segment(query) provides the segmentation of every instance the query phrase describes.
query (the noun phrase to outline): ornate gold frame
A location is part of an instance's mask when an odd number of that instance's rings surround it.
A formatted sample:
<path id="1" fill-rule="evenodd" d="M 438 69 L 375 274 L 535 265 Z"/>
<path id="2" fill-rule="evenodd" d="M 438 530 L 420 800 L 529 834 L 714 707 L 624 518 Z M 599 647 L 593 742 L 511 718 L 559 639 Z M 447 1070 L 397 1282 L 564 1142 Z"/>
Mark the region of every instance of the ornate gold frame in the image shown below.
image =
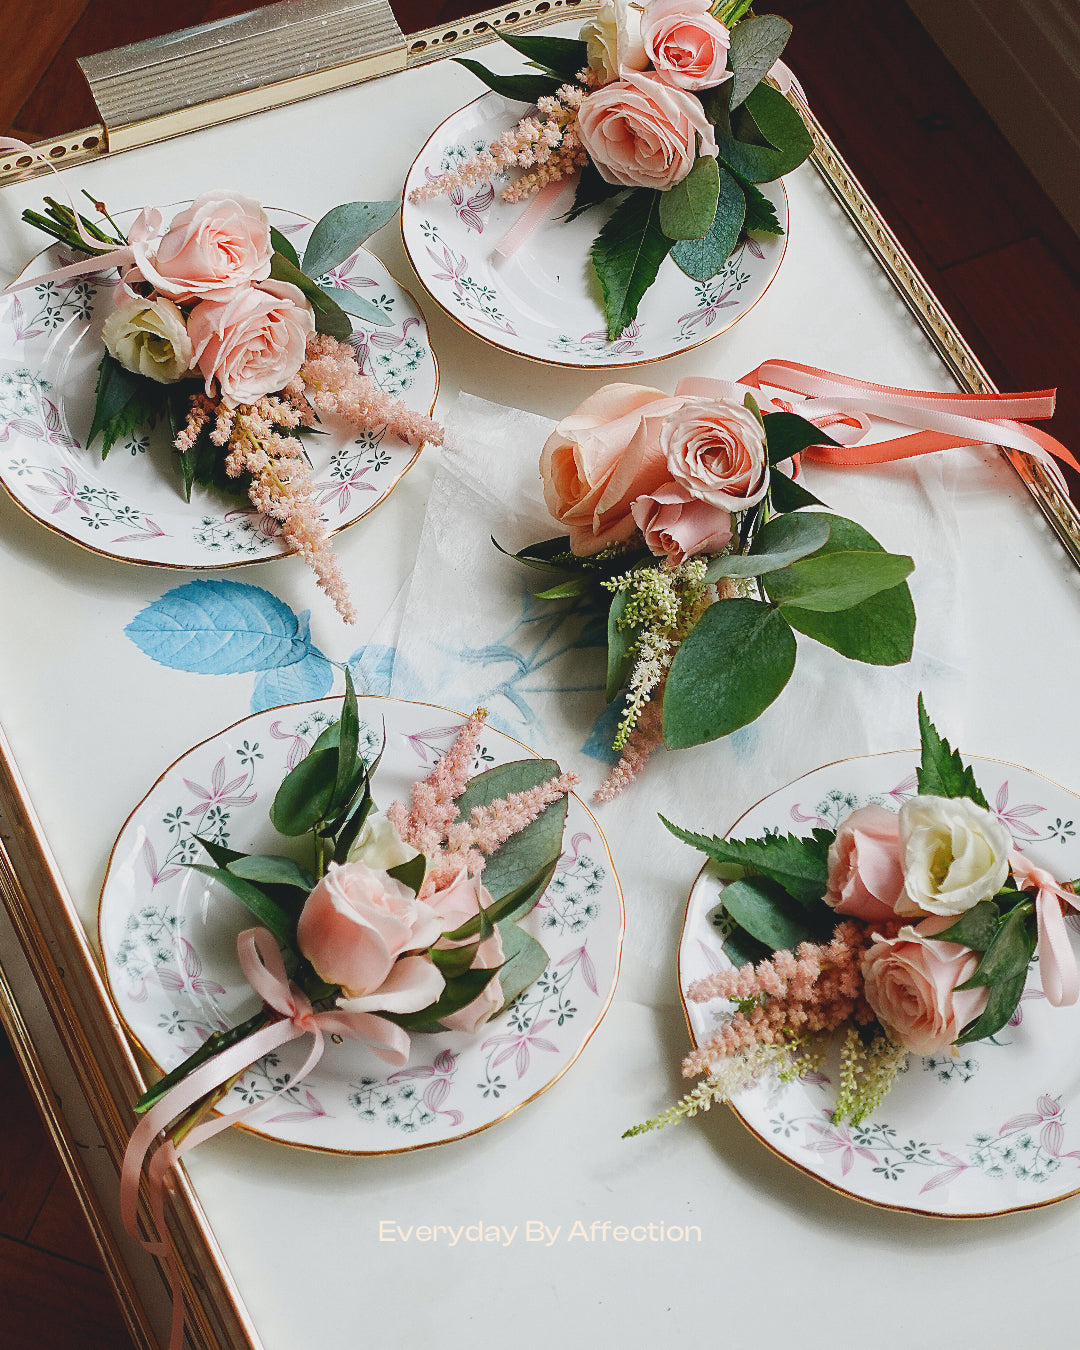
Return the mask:
<path id="1" fill-rule="evenodd" d="M 114 1013 L 88 937 L 54 859 L 7 742 L 0 729 L 0 897 L 116 1173 L 131 1124 L 129 1105 L 146 1086 L 136 1057 Z M 311 85 L 280 78 L 257 90 L 246 86 L 236 98 L 220 83 L 207 85 L 205 101 L 179 109 L 166 93 L 160 106 L 125 122 L 124 73 L 146 55 L 124 48 L 96 68 L 121 101 L 110 106 L 113 119 L 35 146 L 58 169 L 351 84 L 456 55 L 488 40 L 494 29 L 525 30 L 596 11 L 599 0 L 531 0 L 526 5 L 494 8 L 457 23 L 404 37 L 384 21 L 373 25 L 372 51 L 361 47 L 346 60 L 326 66 Z M 996 386 L 806 104 L 793 97 L 814 138 L 814 165 L 957 380 L 967 391 L 992 391 Z M 260 1350 L 261 1344 L 192 1186 L 182 1177 L 168 1215 L 184 1278 L 190 1344 L 198 1350 Z M 0 1017 L 83 1206 L 136 1345 L 156 1346 L 152 1321 L 126 1268 L 122 1248 L 99 1206 L 14 994 L 0 969 Z M 1040 469 L 1013 452 L 1003 451 L 1076 563 L 1080 566 L 1080 514 Z M 0 186 L 49 172 L 39 158 L 17 152 L 0 155 Z M 300 25 L 332 0 L 293 0 L 289 6 Z M 386 0 L 338 0 L 335 10 L 384 8 Z"/>

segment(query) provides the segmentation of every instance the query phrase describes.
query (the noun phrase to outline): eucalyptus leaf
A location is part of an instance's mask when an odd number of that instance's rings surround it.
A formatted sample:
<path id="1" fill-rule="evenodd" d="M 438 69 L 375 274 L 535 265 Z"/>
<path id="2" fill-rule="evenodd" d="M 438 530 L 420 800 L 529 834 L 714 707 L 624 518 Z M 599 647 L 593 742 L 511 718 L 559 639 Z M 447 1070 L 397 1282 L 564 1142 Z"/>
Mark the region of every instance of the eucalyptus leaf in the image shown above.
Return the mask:
<path id="1" fill-rule="evenodd" d="M 688 174 L 677 183 L 660 194 L 659 222 L 662 232 L 671 240 L 700 240 L 710 231 L 717 213 L 720 184 L 719 168 L 715 157 L 703 155 L 696 159 Z"/>
<path id="2" fill-rule="evenodd" d="M 831 613 L 852 608 L 882 591 L 888 591 L 904 581 L 915 567 L 910 557 L 882 552 L 853 550 L 820 554 L 794 562 L 779 570 L 769 573 L 765 585 L 770 598 L 781 606 L 783 612 L 789 603 L 799 609 Z"/>
<path id="3" fill-rule="evenodd" d="M 342 287 L 328 285 L 321 287 L 323 293 L 343 310 L 371 326 L 386 327 L 394 327 L 394 321 L 385 311 L 363 296 Z"/>
<path id="4" fill-rule="evenodd" d="M 793 950 L 802 942 L 815 941 L 819 935 L 806 924 L 804 914 L 782 887 L 764 876 L 751 876 L 732 882 L 725 886 L 722 894 L 724 909 L 743 930 L 773 950 Z"/>
<path id="5" fill-rule="evenodd" d="M 785 567 L 795 561 L 816 553 L 828 541 L 831 529 L 827 517 L 819 514 L 799 515 L 789 514 L 776 517 L 759 529 L 749 553 L 725 555 L 711 559 L 706 568 L 706 579 L 711 582 L 725 576 L 759 576 Z"/>
<path id="6" fill-rule="evenodd" d="M 716 131 L 719 159 L 740 177 L 752 183 L 772 181 L 791 171 L 803 162 L 813 150 L 813 142 L 800 114 L 779 91 L 764 83 L 759 83 L 747 97 L 742 108 L 743 118 L 750 120 L 732 135 L 718 121 Z M 754 143 L 746 138 L 746 131 L 758 133 L 768 144 Z"/>
<path id="7" fill-rule="evenodd" d="M 718 196 L 713 223 L 701 239 L 682 240 L 673 246 L 671 256 L 684 274 L 699 282 L 707 281 L 723 269 L 737 244 L 744 226 L 747 200 L 743 188 L 729 172 L 720 167 L 719 173 Z"/>
<path id="8" fill-rule="evenodd" d="M 272 259 L 270 277 L 294 285 L 300 289 L 311 304 L 314 312 L 316 331 L 335 338 L 340 341 L 347 341 L 353 332 L 351 322 L 345 311 L 320 288 L 316 283 L 280 253 L 275 252 Z"/>
<path id="9" fill-rule="evenodd" d="M 514 922 L 505 921 L 497 925 L 503 946 L 504 960 L 499 972 L 499 983 L 504 1001 L 495 1016 L 502 1012 L 543 974 L 549 963 L 549 957 L 541 943 Z"/>
<path id="10" fill-rule="evenodd" d="M 298 836 L 309 832 L 324 820 L 332 803 L 338 760 L 337 748 L 317 750 L 313 748 L 286 777 L 278 789 L 270 810 L 270 820 L 278 832 L 287 836 Z"/>
<path id="11" fill-rule="evenodd" d="M 601 287 L 609 341 L 616 341 L 635 318 L 641 298 L 656 278 L 660 266 L 672 248 L 672 241 L 663 233 L 659 223 L 659 193 L 638 188 L 618 206 L 593 243 L 590 254 Z"/>
<path id="12" fill-rule="evenodd" d="M 728 57 L 728 64 L 733 73 L 733 87 L 730 104 L 731 109 L 737 108 L 768 73 L 784 51 L 792 32 L 792 25 L 777 15 L 747 16 L 731 30 Z"/>
<path id="13" fill-rule="evenodd" d="M 334 207 L 317 222 L 308 240 L 301 269 L 309 278 L 316 279 L 331 271 L 352 256 L 368 237 L 390 221 L 397 213 L 400 203 L 396 200 L 371 202 L 348 202 Z"/>
<path id="14" fill-rule="evenodd" d="M 663 702 L 663 737 L 670 748 L 684 748 L 719 738 L 755 720 L 781 692 L 792 674 L 796 657 L 796 642 L 790 627 L 777 609 L 751 599 L 730 599 L 710 606 L 678 649 L 669 671 Z"/>

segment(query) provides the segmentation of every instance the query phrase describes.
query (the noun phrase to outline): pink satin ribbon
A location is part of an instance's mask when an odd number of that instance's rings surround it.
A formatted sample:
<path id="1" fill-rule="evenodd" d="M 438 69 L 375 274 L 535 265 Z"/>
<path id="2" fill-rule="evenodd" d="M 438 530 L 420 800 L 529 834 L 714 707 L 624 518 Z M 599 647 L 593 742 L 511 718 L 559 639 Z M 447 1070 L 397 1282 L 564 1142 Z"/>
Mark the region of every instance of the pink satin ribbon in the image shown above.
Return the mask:
<path id="1" fill-rule="evenodd" d="M 1080 464 L 1067 448 L 1047 433 L 1015 418 L 1049 418 L 1054 413 L 1056 390 L 1021 393 L 970 394 L 912 390 L 868 382 L 792 362 L 770 359 L 736 382 L 706 377 L 687 377 L 678 383 L 676 394 L 742 399 L 748 388 L 754 391 L 780 390 L 802 395 L 804 400 L 796 404 L 767 394 L 758 401 L 763 411 L 794 410 L 838 440 L 841 445 L 812 447 L 802 453 L 810 461 L 839 466 L 854 466 L 890 462 L 951 448 L 976 445 L 1005 446 L 1025 454 L 1040 464 L 1065 496 L 1069 491 L 1057 460 L 1080 472 Z M 864 446 L 857 444 L 872 427 L 872 416 L 918 430 Z"/>
<path id="2" fill-rule="evenodd" d="M 298 1085 L 317 1066 L 325 1048 L 325 1034 L 339 1034 L 369 1045 L 377 1055 L 398 1067 L 408 1058 L 409 1036 L 404 1030 L 371 1013 L 347 1013 L 334 1010 L 315 1012 L 306 995 L 288 979 L 276 941 L 267 929 L 257 928 L 242 931 L 237 940 L 238 955 L 244 974 L 263 1001 L 282 1018 L 255 1032 L 192 1071 L 142 1116 L 129 1141 L 121 1169 L 121 1215 L 126 1231 L 166 1266 L 173 1298 L 170 1350 L 182 1350 L 184 1317 L 180 1270 L 165 1223 L 165 1197 L 174 1165 L 190 1149 L 243 1120 L 282 1093 Z M 301 1069 L 268 1096 L 232 1114 L 218 1116 L 192 1129 L 178 1146 L 165 1139 L 155 1151 L 148 1167 L 148 1195 L 155 1237 L 142 1239 L 137 1224 L 139 1184 L 146 1158 L 158 1133 L 198 1102 L 265 1055 L 305 1035 L 313 1036 L 313 1044 Z"/>
<path id="3" fill-rule="evenodd" d="M 566 188 L 578 180 L 576 173 L 572 178 L 556 180 L 547 184 L 536 193 L 514 223 L 494 245 L 493 253 L 505 258 L 511 258 L 552 211 L 556 202 Z"/>
<path id="4" fill-rule="evenodd" d="M 87 260 L 12 282 L 0 291 L 0 296 L 10 294 L 48 282 L 68 279 L 131 266 L 137 261 L 135 251 L 130 247 L 122 247 L 103 254 L 97 253 Z M 63 192 L 74 215 L 75 228 L 80 238 L 93 250 L 101 248 L 101 241 L 94 238 L 83 227 L 77 210 L 58 169 L 45 155 L 20 139 L 0 136 L 0 152 L 17 151 L 27 153 L 44 164 L 57 175 Z"/>
<path id="5" fill-rule="evenodd" d="M 1020 890 L 1034 890 L 1037 922 L 1039 970 L 1042 990 L 1051 1005 L 1057 1007 L 1075 1004 L 1080 993 L 1080 974 L 1065 924 L 1063 904 L 1080 910 L 1080 897 L 1065 888 L 1047 871 L 1034 865 L 1022 854 L 1013 849 L 1009 859 L 1014 879 Z"/>

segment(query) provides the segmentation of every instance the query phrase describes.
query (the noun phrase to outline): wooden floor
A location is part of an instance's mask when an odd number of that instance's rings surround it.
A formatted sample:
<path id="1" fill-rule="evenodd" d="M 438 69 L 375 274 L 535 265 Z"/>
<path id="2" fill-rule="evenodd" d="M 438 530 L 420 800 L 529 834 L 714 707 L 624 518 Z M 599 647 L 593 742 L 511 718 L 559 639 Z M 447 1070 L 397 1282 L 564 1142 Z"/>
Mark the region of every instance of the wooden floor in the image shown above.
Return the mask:
<path id="1" fill-rule="evenodd" d="M 762 0 L 759 10 L 783 13 L 797 25 L 788 56 L 824 124 L 1002 389 L 1059 386 L 1059 414 L 1051 429 L 1069 445 L 1080 448 L 1080 244 L 901 0 Z M 13 1350 L 122 1349 L 129 1344 L 74 1201 L 8 1050 L 0 1051 L 0 1344 Z M 39 137 L 73 130 L 98 120 L 74 63 L 75 57 L 150 35 L 160 13 L 174 29 L 249 9 L 252 0 L 174 0 L 167 8 L 136 0 L 0 0 L 0 25 L 9 59 L 0 93 L 0 127 Z M 469 7 L 456 0 L 395 0 L 394 8 L 407 32 L 453 19 Z"/>

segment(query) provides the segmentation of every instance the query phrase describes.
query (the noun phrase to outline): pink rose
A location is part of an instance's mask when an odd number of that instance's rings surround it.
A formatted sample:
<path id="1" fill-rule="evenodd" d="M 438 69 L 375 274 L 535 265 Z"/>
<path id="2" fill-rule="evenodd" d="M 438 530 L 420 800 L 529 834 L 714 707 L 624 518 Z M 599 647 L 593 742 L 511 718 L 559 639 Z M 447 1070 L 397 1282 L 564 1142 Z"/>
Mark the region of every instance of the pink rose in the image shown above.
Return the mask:
<path id="1" fill-rule="evenodd" d="M 452 932 L 479 913 L 480 907 L 487 909 L 493 904 L 493 898 L 478 878 L 469 876 L 463 867 L 450 882 L 427 896 L 427 903 L 440 916 L 445 932 Z M 502 996 L 498 978 L 494 976 L 476 999 L 456 1012 L 441 1019 L 443 1025 L 450 1029 L 473 1033 L 502 1005 Z M 501 966 L 504 956 L 501 937 L 497 930 L 480 944 L 470 966 L 471 970 L 486 970 Z M 443 936 L 437 945 L 449 949 L 468 945 L 476 939 L 469 937 L 453 942 Z"/>
<path id="2" fill-rule="evenodd" d="M 478 914 L 481 906 L 487 910 L 493 903 L 493 899 L 478 877 L 470 877 L 463 865 L 454 878 L 436 890 L 422 892 L 425 902 L 442 920 L 444 933 L 453 931 Z"/>
<path id="3" fill-rule="evenodd" d="M 668 483 L 635 499 L 631 506 L 633 518 L 653 555 L 665 557 L 670 566 L 677 566 L 690 557 L 703 552 L 718 553 L 730 541 L 732 533 L 731 514 L 693 497 L 676 483 Z"/>
<path id="4" fill-rule="evenodd" d="M 956 989 L 974 973 L 980 959 L 977 953 L 956 943 L 934 940 L 933 935 L 954 923 L 953 917 L 934 917 L 913 928 L 904 926 L 895 938 L 878 940 L 863 956 L 862 967 L 866 999 L 881 1023 L 904 1048 L 925 1057 L 947 1048 L 968 1024 L 982 1013 L 989 995 L 986 986 L 964 991 Z"/>
<path id="5" fill-rule="evenodd" d="M 628 384 L 605 385 L 559 423 L 543 448 L 540 465 L 546 503 L 552 515 L 569 530 L 572 552 L 587 556 L 631 537 L 636 529 L 631 506 L 637 497 L 659 488 L 671 478 L 658 442 L 663 419 L 682 405 L 682 398 L 672 398 L 655 389 Z"/>
<path id="6" fill-rule="evenodd" d="M 216 379 L 223 399 L 229 404 L 250 403 L 282 388 L 297 374 L 305 356 L 307 340 L 315 331 L 313 311 L 301 291 L 289 283 L 269 281 L 244 289 L 226 301 L 206 300 L 195 306 L 188 319 L 188 332 L 194 347 L 194 365 L 205 378 L 206 394 L 210 395 Z"/>
<path id="7" fill-rule="evenodd" d="M 696 498 L 729 511 L 741 511 L 761 500 L 769 488 L 769 469 L 764 429 L 755 415 L 742 404 L 721 399 L 685 398 L 680 408 L 667 418 L 661 433 L 660 442 L 671 478 Z"/>
<path id="8" fill-rule="evenodd" d="M 897 815 L 878 805 L 869 805 L 853 812 L 841 825 L 828 854 L 829 880 L 824 900 L 838 913 L 873 923 L 885 922 L 895 917 L 895 906 L 904 886 L 899 847 L 899 821 Z"/>
<path id="9" fill-rule="evenodd" d="M 217 191 L 202 194 L 175 218 L 154 249 L 153 240 L 160 231 L 160 213 L 153 209 L 141 212 L 129 233 L 139 271 L 155 289 L 174 300 L 187 301 L 209 298 L 224 299 L 269 276 L 273 251 L 268 220 L 259 202 L 236 193 Z"/>
<path id="10" fill-rule="evenodd" d="M 341 986 L 346 996 L 338 1005 L 356 1012 L 384 1011 L 403 1012 L 419 1011 L 439 999 L 446 982 L 428 958 L 416 954 L 437 941 L 443 930 L 442 918 L 400 881 L 359 861 L 340 865 L 333 863 L 306 900 L 297 927 L 297 946 L 325 982 Z"/>
<path id="11" fill-rule="evenodd" d="M 585 97 L 578 112 L 578 131 L 582 144 L 604 180 L 610 184 L 665 190 L 682 180 L 691 170 L 697 155 L 716 157 L 717 151 L 712 125 L 706 118 L 700 101 L 690 94 L 663 83 L 653 76 L 626 70 L 622 78 Z M 700 149 L 696 149 L 696 137 L 700 136 Z"/>
<path id="12" fill-rule="evenodd" d="M 727 60 L 730 37 L 729 30 L 710 13 L 709 0 L 659 0 L 648 8 L 642 21 L 641 33 L 646 52 L 659 78 L 684 90 L 705 90 L 716 86 L 729 76 Z"/>

